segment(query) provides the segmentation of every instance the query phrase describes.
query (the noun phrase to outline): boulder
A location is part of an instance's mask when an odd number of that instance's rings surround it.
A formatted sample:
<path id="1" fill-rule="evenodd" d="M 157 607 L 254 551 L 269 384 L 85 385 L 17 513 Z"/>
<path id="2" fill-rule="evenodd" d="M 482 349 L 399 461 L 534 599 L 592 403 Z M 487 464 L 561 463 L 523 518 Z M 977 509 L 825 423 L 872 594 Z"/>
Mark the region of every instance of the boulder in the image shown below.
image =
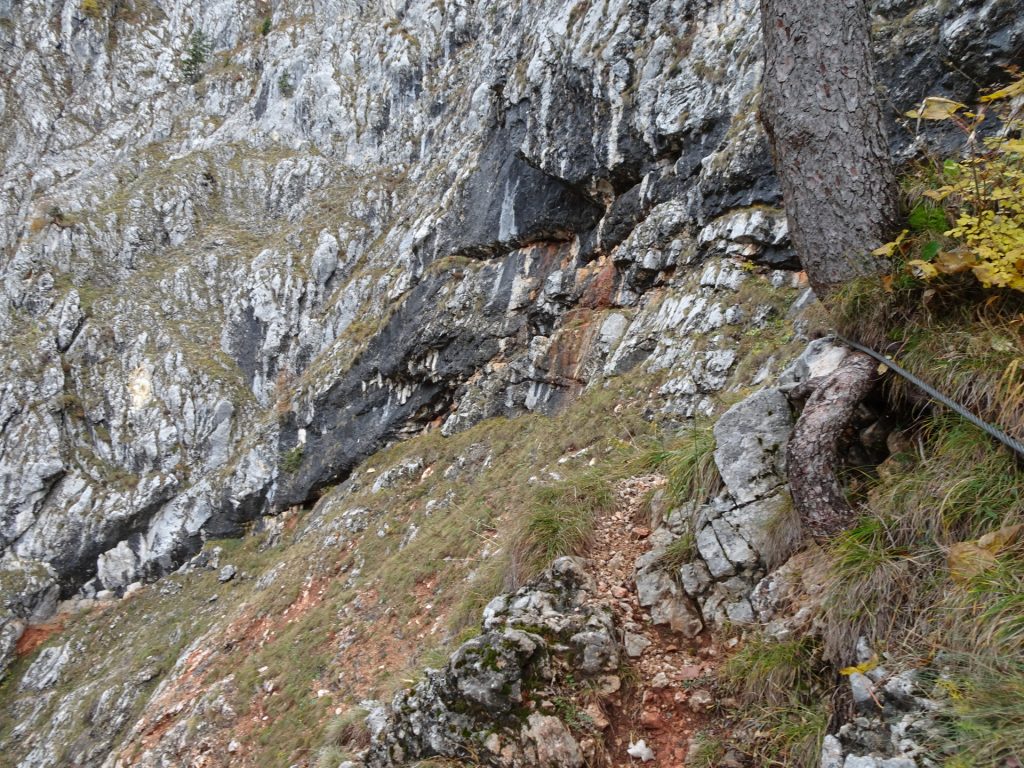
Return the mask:
<path id="1" fill-rule="evenodd" d="M 794 421 L 789 401 L 780 390 L 769 388 L 760 391 L 733 406 L 719 419 L 714 428 L 716 444 L 715 463 L 732 498 L 739 504 L 745 504 L 765 496 L 785 483 L 785 449 Z"/>

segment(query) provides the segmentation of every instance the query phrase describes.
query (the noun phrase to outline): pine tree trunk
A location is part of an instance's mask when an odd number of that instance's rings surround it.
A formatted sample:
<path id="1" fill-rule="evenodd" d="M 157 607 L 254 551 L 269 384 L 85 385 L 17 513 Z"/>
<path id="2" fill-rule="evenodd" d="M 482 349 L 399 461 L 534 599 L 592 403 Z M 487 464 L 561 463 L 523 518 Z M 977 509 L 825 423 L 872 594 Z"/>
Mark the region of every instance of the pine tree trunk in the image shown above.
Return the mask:
<path id="1" fill-rule="evenodd" d="M 792 497 L 806 533 L 816 539 L 827 539 L 848 526 L 854 517 L 853 511 L 843 492 L 836 473 L 839 466 L 838 440 L 859 405 L 871 390 L 877 379 L 877 364 L 865 354 L 853 351 L 838 369 L 817 384 L 798 419 L 787 447 L 787 471 Z"/>
<path id="2" fill-rule="evenodd" d="M 768 134 L 782 188 L 792 244 L 816 294 L 822 299 L 851 278 L 881 272 L 887 265 L 870 254 L 890 233 L 896 208 L 896 185 L 874 82 L 866 0 L 760 0 L 765 53 L 761 118 Z"/>

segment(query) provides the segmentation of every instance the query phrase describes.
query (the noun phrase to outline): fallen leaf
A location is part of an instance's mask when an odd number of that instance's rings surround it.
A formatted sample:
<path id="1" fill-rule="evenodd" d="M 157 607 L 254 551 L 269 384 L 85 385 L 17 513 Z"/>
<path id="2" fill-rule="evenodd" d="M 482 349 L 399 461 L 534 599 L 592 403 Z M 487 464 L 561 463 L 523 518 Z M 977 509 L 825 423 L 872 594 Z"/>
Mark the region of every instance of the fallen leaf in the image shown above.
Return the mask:
<path id="1" fill-rule="evenodd" d="M 855 673 L 864 674 L 876 668 L 879 664 L 879 658 L 877 654 L 875 654 L 868 660 L 857 665 L 840 669 L 839 672 L 841 675 L 848 676 L 855 674 Z"/>
<path id="2" fill-rule="evenodd" d="M 966 105 L 952 100 L 939 97 L 926 97 L 917 111 L 913 110 L 906 112 L 906 116 L 914 119 L 941 120 L 948 119 L 962 109 L 966 109 Z"/>
<path id="3" fill-rule="evenodd" d="M 996 100 L 1002 99 L 1024 94 L 1024 78 L 1021 78 L 1011 85 L 979 98 L 980 102 L 990 102 Z"/>
<path id="4" fill-rule="evenodd" d="M 961 583 L 968 582 L 998 564 L 998 554 L 1008 546 L 1018 542 L 1024 533 L 1024 524 L 1004 527 L 983 536 L 976 540 L 956 543 L 951 546 L 947 557 L 950 574 L 954 581 Z"/>
<path id="5" fill-rule="evenodd" d="M 975 541 L 955 543 L 950 547 L 947 560 L 951 578 L 957 583 L 966 583 L 988 570 L 996 566 L 998 561 L 995 554 L 989 550 L 979 546 Z"/>
<path id="6" fill-rule="evenodd" d="M 939 252 L 934 261 L 936 268 L 944 274 L 957 274 L 972 268 L 977 263 L 973 254 L 966 250 L 956 250 L 958 251 Z"/>

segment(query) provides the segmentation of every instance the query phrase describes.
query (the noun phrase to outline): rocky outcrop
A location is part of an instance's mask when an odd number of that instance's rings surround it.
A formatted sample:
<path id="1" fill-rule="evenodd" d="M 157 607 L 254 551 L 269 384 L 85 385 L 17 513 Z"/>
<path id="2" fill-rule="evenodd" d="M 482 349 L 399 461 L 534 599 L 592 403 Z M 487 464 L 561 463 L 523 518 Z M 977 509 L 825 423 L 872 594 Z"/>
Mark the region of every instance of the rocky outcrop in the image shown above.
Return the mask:
<path id="1" fill-rule="evenodd" d="M 789 636 L 799 627 L 806 628 L 813 611 L 809 604 L 803 612 L 797 611 L 798 593 L 816 590 L 800 583 L 805 568 L 821 570 L 813 552 L 802 555 L 800 564 L 786 562 L 805 543 L 801 523 L 788 492 L 786 476 L 786 447 L 792 431 L 802 385 L 830 374 L 842 364 L 850 350 L 827 339 L 814 340 L 779 376 L 776 386 L 762 389 L 728 409 L 714 424 L 714 461 L 724 487 L 716 497 L 704 503 L 700 500 L 670 509 L 661 495 L 652 506 L 651 550 L 637 561 L 635 581 L 642 604 L 649 608 L 653 620 L 693 637 L 706 626 L 766 624 L 775 637 Z M 855 463 L 871 459 L 876 443 L 884 444 L 889 424 L 867 412 L 855 426 L 860 429 L 858 439 L 843 447 Z M 692 557 L 672 570 L 665 568 L 665 553 L 682 540 L 689 541 Z"/>
<path id="2" fill-rule="evenodd" d="M 937 715 L 941 703 L 922 688 L 920 670 L 892 670 L 877 657 L 862 639 L 858 646 L 858 660 L 865 671 L 852 671 L 848 676 L 853 713 L 836 733 L 825 736 L 820 764 L 822 768 L 911 768 L 933 764 L 930 758 L 936 746 L 942 743 L 941 725 Z"/>
<path id="3" fill-rule="evenodd" d="M 746 278 L 735 257 L 774 267 L 793 266 L 777 189 L 756 113 L 760 72 L 757 3 L 624 0 L 600 4 L 559 0 L 524 5 L 497 0 L 309 3 L 34 1 L 0 5 L 0 136 L 0 365 L 0 568 L 5 573 L 0 614 L 0 670 L 23 624 L 53 611 L 59 599 L 115 592 L 178 568 L 210 537 L 239 535 L 252 521 L 313 499 L 380 447 L 428 427 L 454 432 L 490 416 L 554 410 L 601 374 L 668 371 L 669 411 L 684 417 L 707 412 L 738 363 L 740 340 L 721 329 L 766 320 L 734 295 Z M 899 110 L 936 89 L 965 101 L 1020 49 L 1024 25 L 1012 0 L 875 2 L 879 66 Z M 701 529 L 731 526 L 724 509 L 707 511 Z M 735 604 L 712 588 L 697 601 Z M 894 149 L 905 151 L 904 132 L 892 130 Z"/>
<path id="4" fill-rule="evenodd" d="M 701 631 L 704 625 L 751 624 L 757 620 L 749 598 L 756 585 L 795 550 L 801 539 L 799 520 L 792 512 L 792 503 L 785 486 L 784 449 L 794 422 L 790 404 L 781 390 L 769 387 L 736 404 L 718 420 L 713 430 L 717 447 L 713 458 L 724 485 L 723 492 L 707 503 L 698 502 L 663 512 L 664 504 L 655 505 L 660 526 L 652 536 L 653 548 L 636 562 L 636 583 L 642 604 L 650 606 L 652 618 L 692 637 Z M 668 573 L 663 563 L 666 550 L 682 537 L 692 542 L 693 558 Z"/>
<path id="5" fill-rule="evenodd" d="M 619 643 L 611 612 L 592 603 L 594 587 L 582 561 L 560 557 L 539 579 L 515 592 L 495 598 L 485 609 L 481 634 L 458 647 L 442 670 L 427 669 L 423 682 L 396 695 L 376 733 L 365 763 L 372 768 L 400 765 L 430 757 L 471 758 L 478 764 L 503 768 L 583 768 L 584 754 L 566 723 L 551 711 L 551 698 L 570 679 L 618 687 Z"/>

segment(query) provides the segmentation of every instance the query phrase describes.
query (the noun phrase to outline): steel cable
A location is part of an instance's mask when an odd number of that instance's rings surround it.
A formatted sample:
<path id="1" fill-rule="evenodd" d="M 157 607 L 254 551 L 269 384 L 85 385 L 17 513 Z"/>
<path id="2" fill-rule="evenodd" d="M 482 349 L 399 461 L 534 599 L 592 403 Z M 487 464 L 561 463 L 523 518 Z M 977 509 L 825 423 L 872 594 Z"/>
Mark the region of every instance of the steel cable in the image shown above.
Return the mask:
<path id="1" fill-rule="evenodd" d="M 934 399 L 961 416 L 1019 455 L 1024 459 L 1024 443 L 1008 435 L 998 428 L 986 422 L 963 406 L 941 393 L 925 382 L 900 366 L 888 357 L 849 339 L 837 333 L 831 335 L 839 341 L 870 356 L 910 382 Z"/>

